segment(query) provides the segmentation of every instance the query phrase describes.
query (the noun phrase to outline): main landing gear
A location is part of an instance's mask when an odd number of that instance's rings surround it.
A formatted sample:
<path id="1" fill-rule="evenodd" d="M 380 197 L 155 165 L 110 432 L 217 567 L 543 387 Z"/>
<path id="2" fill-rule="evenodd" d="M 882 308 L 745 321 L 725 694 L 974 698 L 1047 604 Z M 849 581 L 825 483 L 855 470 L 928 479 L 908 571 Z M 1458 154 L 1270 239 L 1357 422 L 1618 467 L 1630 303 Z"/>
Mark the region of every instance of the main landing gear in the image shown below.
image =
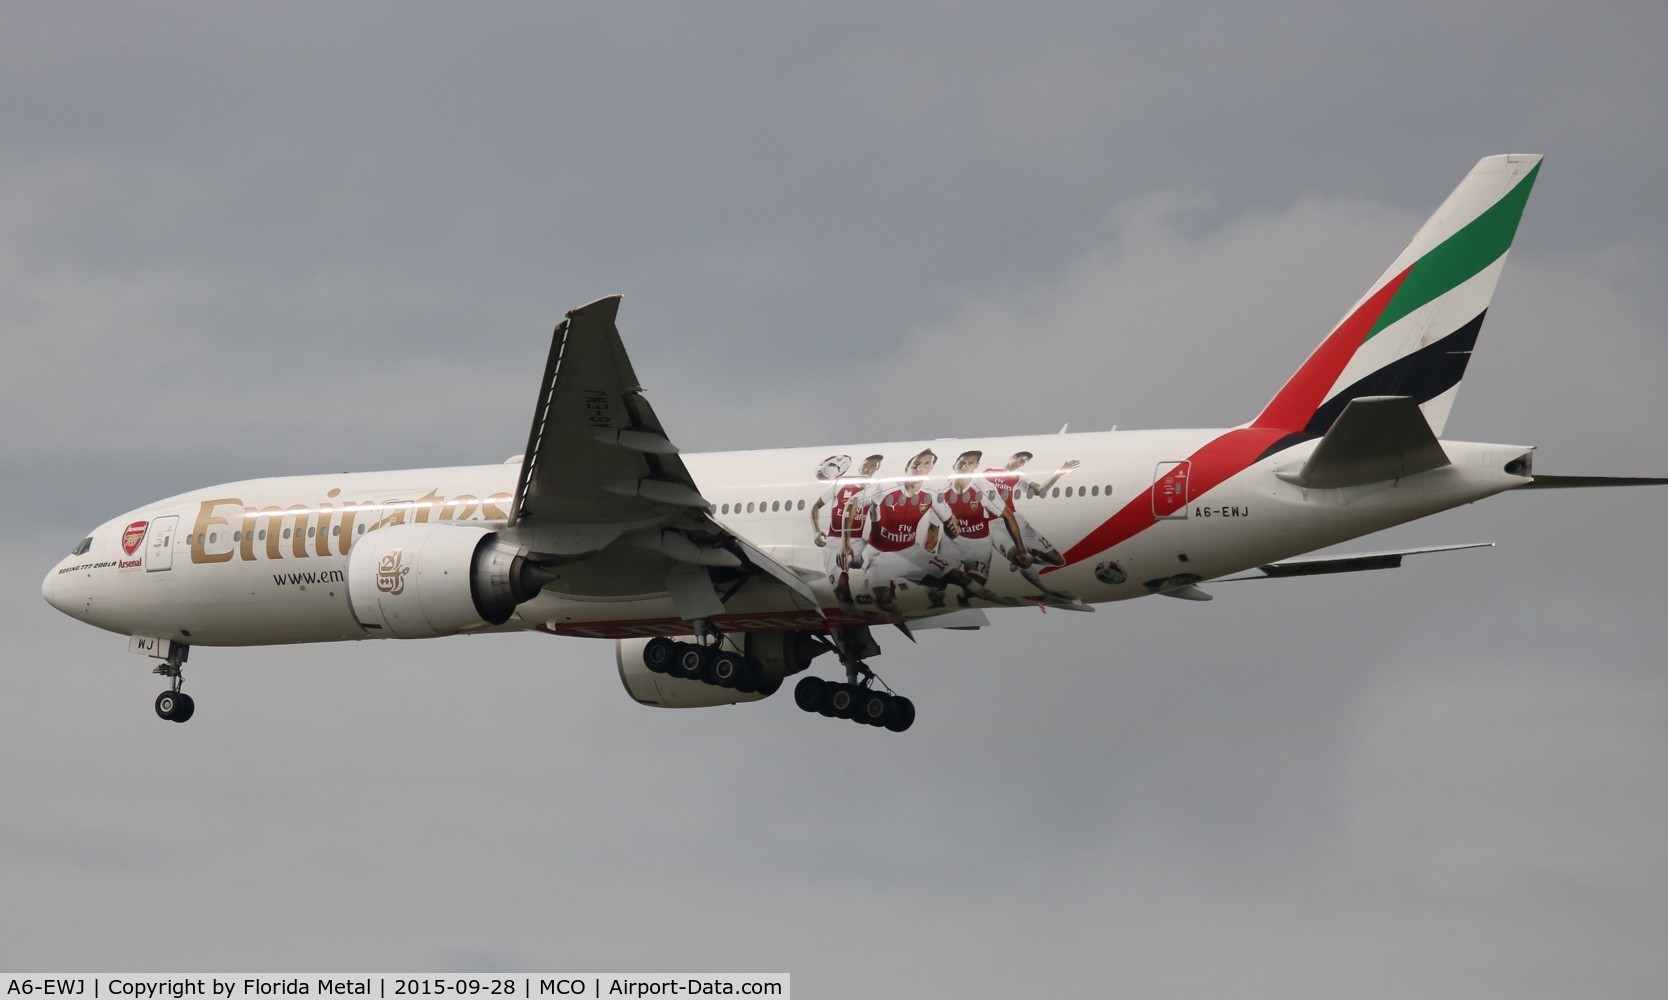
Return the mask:
<path id="1" fill-rule="evenodd" d="M 155 703 L 156 714 L 163 720 L 184 723 L 193 716 L 195 709 L 194 699 L 181 690 L 183 684 L 182 667 L 186 659 L 189 647 L 182 645 L 175 645 L 164 663 L 154 668 L 153 672 L 171 680 L 171 687 L 157 696 Z"/>
<path id="2" fill-rule="evenodd" d="M 665 637 L 658 637 L 649 641 L 643 651 L 644 663 L 651 671 L 685 679 L 737 690 L 743 693 L 757 693 L 767 696 L 775 692 L 781 685 L 780 677 L 765 677 L 762 666 L 754 659 L 734 650 L 724 648 L 720 639 L 715 636 L 711 642 L 678 642 Z"/>
<path id="3" fill-rule="evenodd" d="M 817 713 L 826 717 L 846 719 L 900 733 L 908 729 L 915 719 L 914 704 L 909 698 L 886 691 L 877 690 L 870 686 L 876 679 L 871 672 L 860 682 L 831 682 L 815 676 L 803 677 L 795 687 L 795 703 L 804 711 Z"/>
<path id="4" fill-rule="evenodd" d="M 863 661 L 862 657 L 878 655 L 881 651 L 866 628 L 835 629 L 832 634 L 833 643 L 846 670 L 847 680 L 843 683 L 827 681 L 819 677 L 807 676 L 799 681 L 795 689 L 795 702 L 802 710 L 833 718 L 840 718 L 901 733 L 910 728 L 916 717 L 912 700 L 887 690 L 877 690 L 874 685 L 886 686 Z"/>

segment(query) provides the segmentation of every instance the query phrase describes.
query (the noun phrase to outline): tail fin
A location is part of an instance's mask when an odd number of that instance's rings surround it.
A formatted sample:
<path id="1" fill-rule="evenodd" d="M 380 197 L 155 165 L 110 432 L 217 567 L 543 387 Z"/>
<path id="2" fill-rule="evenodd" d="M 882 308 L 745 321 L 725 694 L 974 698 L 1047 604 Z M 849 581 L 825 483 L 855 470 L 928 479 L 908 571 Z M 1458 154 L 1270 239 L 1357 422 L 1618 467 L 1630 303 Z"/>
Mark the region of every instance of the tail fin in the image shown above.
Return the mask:
<path id="1" fill-rule="evenodd" d="M 1412 241 L 1250 425 L 1285 431 L 1302 439 L 1324 434 L 1352 399 L 1368 396 L 1407 396 L 1416 399 L 1434 434 L 1441 434 L 1538 171 L 1541 155 L 1497 155 L 1482 159 L 1416 234 Z"/>

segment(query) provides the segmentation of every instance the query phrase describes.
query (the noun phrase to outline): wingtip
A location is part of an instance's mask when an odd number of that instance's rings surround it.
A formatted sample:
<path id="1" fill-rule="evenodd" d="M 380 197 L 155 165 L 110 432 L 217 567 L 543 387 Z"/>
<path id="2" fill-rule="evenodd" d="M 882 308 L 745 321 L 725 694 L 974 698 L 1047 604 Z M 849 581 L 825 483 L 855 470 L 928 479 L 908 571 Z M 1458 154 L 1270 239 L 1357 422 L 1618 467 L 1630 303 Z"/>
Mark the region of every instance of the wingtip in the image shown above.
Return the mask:
<path id="1" fill-rule="evenodd" d="M 568 311 L 565 316 L 570 319 L 582 316 L 604 313 L 610 316 L 615 315 L 623 298 L 623 293 L 616 293 Z"/>

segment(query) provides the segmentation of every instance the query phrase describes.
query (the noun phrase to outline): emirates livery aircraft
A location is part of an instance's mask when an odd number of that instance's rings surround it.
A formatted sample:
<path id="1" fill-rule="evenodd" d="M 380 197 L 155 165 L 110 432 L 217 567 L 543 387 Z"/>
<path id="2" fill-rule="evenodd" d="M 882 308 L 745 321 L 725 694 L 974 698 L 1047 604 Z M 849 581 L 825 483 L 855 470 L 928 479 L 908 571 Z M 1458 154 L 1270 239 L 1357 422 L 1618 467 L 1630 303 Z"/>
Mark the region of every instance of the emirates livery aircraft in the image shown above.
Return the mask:
<path id="1" fill-rule="evenodd" d="M 1424 549 L 1302 557 L 1306 553 L 1512 489 L 1658 483 L 1668 480 L 1534 476 L 1531 447 L 1442 440 L 1442 432 L 1539 169 L 1539 155 L 1497 155 L 1482 160 L 1261 412 L 1239 427 L 875 443 L 682 456 L 641 389 L 615 325 L 618 296 L 575 309 L 556 327 L 525 453 L 500 465 L 263 479 L 221 485 L 160 500 L 101 524 L 44 578 L 44 599 L 68 616 L 122 635 L 172 683 L 154 703 L 161 718 L 183 723 L 195 711 L 180 674 L 191 647 L 428 637 L 524 629 L 616 640 L 619 673 L 629 695 L 647 706 L 702 707 L 764 699 L 827 651 L 845 668 L 840 681 L 804 676 L 793 691 L 799 708 L 901 732 L 911 726 L 916 708 L 871 673 L 876 627 L 981 629 L 991 608 L 1030 606 L 1069 610 L 1149 595 L 1208 601 L 1201 584 L 1223 578 L 1277 577 L 1387 568 Z"/>

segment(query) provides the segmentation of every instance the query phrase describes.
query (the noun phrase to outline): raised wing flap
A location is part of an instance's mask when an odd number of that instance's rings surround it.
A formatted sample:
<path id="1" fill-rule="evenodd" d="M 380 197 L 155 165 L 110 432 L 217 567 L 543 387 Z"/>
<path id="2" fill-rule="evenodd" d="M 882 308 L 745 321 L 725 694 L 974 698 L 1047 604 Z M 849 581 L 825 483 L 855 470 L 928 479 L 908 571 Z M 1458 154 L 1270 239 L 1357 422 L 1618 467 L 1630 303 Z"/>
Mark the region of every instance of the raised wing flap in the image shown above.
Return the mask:
<path id="1" fill-rule="evenodd" d="M 593 436 L 597 441 L 649 454 L 664 455 L 672 455 L 680 453 L 674 444 L 661 435 L 643 431 L 605 429 L 594 431 Z"/>
<path id="2" fill-rule="evenodd" d="M 1306 488 L 1331 489 L 1399 479 L 1452 464 L 1420 410 L 1417 399 L 1403 396 L 1360 397 L 1350 402 L 1322 438 L 1298 474 L 1280 474 L 1280 478 Z"/>
<path id="3" fill-rule="evenodd" d="M 602 487 L 603 491 L 618 497 L 645 499 L 655 504 L 700 509 L 705 509 L 709 504 L 694 488 L 676 482 L 653 478 L 643 478 L 633 481 L 609 484 Z"/>

